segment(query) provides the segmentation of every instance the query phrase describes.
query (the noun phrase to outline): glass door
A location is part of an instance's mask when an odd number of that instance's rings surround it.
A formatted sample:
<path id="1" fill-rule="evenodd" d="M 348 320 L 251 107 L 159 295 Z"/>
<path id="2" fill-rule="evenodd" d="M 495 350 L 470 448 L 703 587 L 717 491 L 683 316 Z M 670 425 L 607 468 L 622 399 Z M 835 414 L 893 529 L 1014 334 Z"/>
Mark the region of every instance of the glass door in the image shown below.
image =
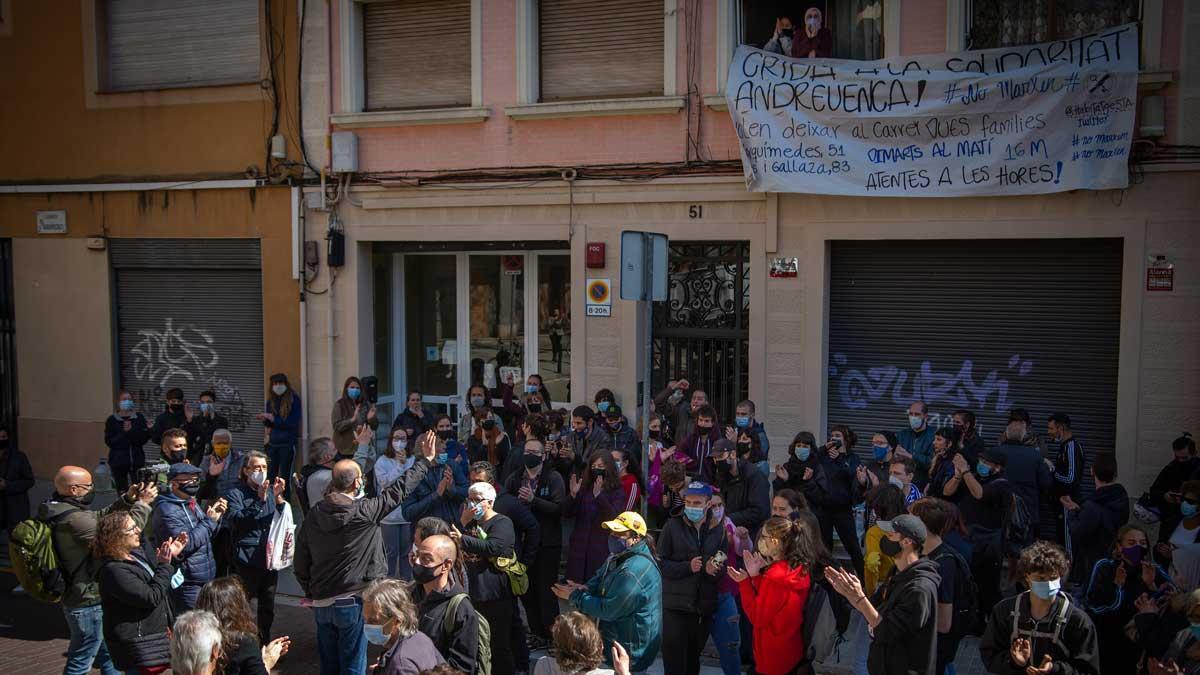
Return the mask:
<path id="1" fill-rule="evenodd" d="M 536 277 L 536 327 L 538 338 L 534 348 L 535 371 L 541 375 L 554 403 L 565 403 L 571 401 L 570 378 L 571 352 L 571 289 L 570 256 L 566 254 L 544 254 L 537 254 Z"/>
<path id="2" fill-rule="evenodd" d="M 427 397 L 447 397 L 459 394 L 460 363 L 457 282 L 457 256 L 451 255 L 411 255 L 405 257 L 403 280 L 404 320 L 405 386 L 398 396 L 411 389 L 419 390 Z"/>
<path id="3" fill-rule="evenodd" d="M 525 316 L 526 296 L 527 254 L 469 254 L 467 320 L 469 352 L 468 370 L 469 376 L 462 390 L 474 383 L 481 383 L 490 390 L 498 390 L 510 375 L 518 393 L 526 375 Z"/>

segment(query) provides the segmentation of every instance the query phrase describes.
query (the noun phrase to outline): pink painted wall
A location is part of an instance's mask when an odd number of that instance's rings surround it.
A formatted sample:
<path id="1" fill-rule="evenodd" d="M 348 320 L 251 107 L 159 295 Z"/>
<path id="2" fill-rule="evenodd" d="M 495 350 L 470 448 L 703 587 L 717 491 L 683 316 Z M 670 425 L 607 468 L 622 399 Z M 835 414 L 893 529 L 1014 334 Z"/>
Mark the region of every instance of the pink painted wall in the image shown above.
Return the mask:
<path id="1" fill-rule="evenodd" d="M 571 166 L 622 163 L 659 163 L 684 161 L 687 157 L 687 117 L 686 113 L 631 116 L 604 116 L 515 121 L 505 116 L 504 107 L 517 102 L 516 49 L 516 0 L 486 0 L 482 4 L 484 33 L 482 39 L 483 106 L 490 108 L 490 119 L 481 123 L 359 129 L 360 166 L 363 171 L 448 170 L 534 166 Z M 905 0 L 901 7 L 901 52 L 905 54 L 945 52 L 946 3 L 957 0 Z M 696 89 L 701 97 L 718 93 L 716 53 L 716 0 L 698 0 L 701 11 Z M 738 159 L 737 141 L 728 113 L 701 106 L 698 137 L 703 159 Z M 1182 0 L 1165 0 L 1163 68 L 1178 68 Z M 679 0 L 676 90 L 681 94 L 688 92 L 687 73 L 688 41 L 683 10 L 690 3 Z M 334 110 L 340 109 L 338 15 L 335 9 L 332 24 L 334 95 Z M 1168 129 L 1174 118 L 1168 89 Z M 588 58 L 583 44 L 579 58 Z"/>

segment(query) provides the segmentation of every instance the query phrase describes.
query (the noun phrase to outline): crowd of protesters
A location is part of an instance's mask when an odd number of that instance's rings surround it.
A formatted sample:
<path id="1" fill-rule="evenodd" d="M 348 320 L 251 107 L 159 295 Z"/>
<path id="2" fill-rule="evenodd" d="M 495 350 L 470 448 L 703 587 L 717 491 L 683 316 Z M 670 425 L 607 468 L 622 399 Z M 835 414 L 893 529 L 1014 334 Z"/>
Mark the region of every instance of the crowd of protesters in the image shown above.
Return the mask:
<path id="1" fill-rule="evenodd" d="M 270 377 L 262 449 L 237 448 L 210 391 L 195 406 L 171 389 L 153 423 L 123 391 L 105 432 L 118 499 L 101 512 L 90 508 L 95 489 L 89 470 L 68 465 L 57 472 L 53 494 L 33 516 L 47 527 L 63 583 L 57 595 L 72 634 L 64 673 L 111 672 L 264 673 L 289 652 L 291 640 L 271 634 L 279 572 L 292 566 L 314 620 L 321 673 L 640 673 L 660 658 L 666 675 L 696 675 L 709 642 L 725 675 L 811 673 L 843 636 L 857 646 L 846 658 L 855 673 L 953 673 L 963 648 L 976 646 L 985 668 L 993 673 L 1200 673 L 1200 459 L 1188 433 L 1173 442 L 1173 457 L 1138 503 L 1134 522 L 1113 454 L 1086 455 L 1066 413 L 1048 414 L 1043 439 L 1027 410 L 1015 409 L 996 443 L 981 438 L 970 410 L 953 411 L 951 426 L 934 429 L 923 401 L 897 411 L 901 429 L 860 432 L 836 423 L 824 435 L 800 430 L 772 465 L 768 434 L 751 401 L 737 403 L 731 420 L 722 420 L 704 392 L 684 379 L 668 382 L 647 418 L 649 444 L 609 390 L 597 391 L 592 404 L 556 410 L 539 375 L 529 375 L 519 393 L 510 378 L 496 391 L 473 385 L 459 419 L 433 413 L 414 390 L 388 430 L 358 377 L 347 378 L 331 413 L 332 436 L 311 441 L 305 466 L 294 467 L 303 405 L 283 374 Z M 28 521 L 29 460 L 0 431 L 0 484 L 6 529 Z M 157 445 L 166 468 L 159 477 L 143 471 L 148 445 Z M 1153 544 L 1143 523 L 1159 523 Z"/>

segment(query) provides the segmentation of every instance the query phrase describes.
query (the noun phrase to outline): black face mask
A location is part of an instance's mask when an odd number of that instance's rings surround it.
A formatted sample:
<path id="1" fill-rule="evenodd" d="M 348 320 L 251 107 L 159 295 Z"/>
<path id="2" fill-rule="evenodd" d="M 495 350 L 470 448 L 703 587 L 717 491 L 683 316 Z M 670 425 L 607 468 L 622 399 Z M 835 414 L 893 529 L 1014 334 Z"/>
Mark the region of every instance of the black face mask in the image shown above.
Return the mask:
<path id="1" fill-rule="evenodd" d="M 899 554 L 902 550 L 900 542 L 891 540 L 890 538 L 884 537 L 880 541 L 880 551 L 884 554 L 893 558 Z"/>
<path id="2" fill-rule="evenodd" d="M 431 582 L 437 579 L 440 575 L 439 570 L 441 564 L 430 566 L 426 566 L 415 562 L 412 566 L 412 572 L 414 581 L 423 584 Z"/>
<path id="3" fill-rule="evenodd" d="M 542 405 L 537 403 L 531 403 L 527 405 L 529 413 L 539 413 L 542 409 Z"/>
<path id="4" fill-rule="evenodd" d="M 491 431 L 495 428 L 496 424 L 494 419 L 489 418 L 482 421 L 481 424 L 482 429 L 486 431 Z"/>
<path id="5" fill-rule="evenodd" d="M 541 466 L 543 459 L 541 456 L 533 454 L 524 454 L 524 464 L 526 468 L 531 470 Z"/>
<path id="6" fill-rule="evenodd" d="M 440 430 L 436 433 L 441 440 L 447 441 L 453 438 L 454 433 L 452 429 L 448 430 Z"/>
<path id="7" fill-rule="evenodd" d="M 592 469 L 592 473 L 597 479 L 601 479 L 605 476 L 606 472 L 606 468 L 602 468 L 598 469 Z"/>
<path id="8" fill-rule="evenodd" d="M 72 501 L 78 503 L 79 505 L 86 506 L 90 505 L 94 501 L 95 493 L 93 490 L 80 497 L 74 497 L 68 498 L 68 501 Z"/>
<path id="9" fill-rule="evenodd" d="M 7 450 L 9 448 L 10 440 L 8 439 L 0 440 L 0 451 Z"/>
<path id="10" fill-rule="evenodd" d="M 649 438 L 652 440 L 661 440 L 661 430 L 649 430 Z"/>
<path id="11" fill-rule="evenodd" d="M 188 484 L 180 485 L 179 488 L 180 491 L 189 496 L 194 497 L 199 491 L 200 487 L 200 483 L 190 483 Z"/>
<path id="12" fill-rule="evenodd" d="M 793 37 L 793 29 L 780 29 L 780 37 L 790 38 L 789 39 Z"/>
<path id="13" fill-rule="evenodd" d="M 174 413 L 178 413 L 184 410 L 184 404 L 171 404 L 167 406 L 169 411 Z"/>

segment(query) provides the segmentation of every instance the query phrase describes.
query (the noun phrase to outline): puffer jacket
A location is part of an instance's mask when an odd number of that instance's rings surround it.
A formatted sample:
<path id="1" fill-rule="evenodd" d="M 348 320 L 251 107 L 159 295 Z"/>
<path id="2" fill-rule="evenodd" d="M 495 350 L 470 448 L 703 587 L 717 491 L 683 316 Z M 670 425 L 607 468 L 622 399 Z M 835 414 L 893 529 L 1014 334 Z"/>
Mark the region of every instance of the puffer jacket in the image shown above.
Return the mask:
<path id="1" fill-rule="evenodd" d="M 60 566 L 66 578 L 66 587 L 62 600 L 63 607 L 76 608 L 97 604 L 100 600 L 100 594 L 96 579 L 99 563 L 92 558 L 91 547 L 100 518 L 111 512 L 128 510 L 138 528 L 144 528 L 151 514 L 150 506 L 139 502 L 128 502 L 123 494 L 108 508 L 98 511 L 94 511 L 73 500 L 67 500 L 56 494 L 39 506 L 37 518 L 43 521 L 54 521 L 54 543 Z"/>
<path id="2" fill-rule="evenodd" d="M 606 663 L 611 666 L 612 643 L 616 642 L 624 646 L 630 656 L 630 672 L 645 671 L 655 662 L 661 646 L 662 604 L 662 578 L 646 541 L 642 540 L 625 551 L 612 556 L 583 589 L 578 589 L 571 594 L 569 602 L 573 608 L 598 621 L 603 640 Z"/>
<path id="3" fill-rule="evenodd" d="M 801 565 L 792 569 L 784 560 L 774 563 L 758 576 L 745 579 L 738 583 L 742 605 L 753 626 L 753 651 L 756 671 L 768 675 L 781 675 L 792 672 L 806 652 L 803 640 L 803 617 L 812 579 L 806 567 Z"/>
<path id="4" fill-rule="evenodd" d="M 704 566 L 698 572 L 692 572 L 691 560 L 698 556 L 702 558 L 704 565 L 720 550 L 725 550 L 729 544 L 725 529 L 722 524 L 712 525 L 707 518 L 700 531 L 682 514 L 669 519 L 663 528 L 657 542 L 657 549 L 663 580 L 663 606 L 668 610 L 710 617 L 716 610 L 718 585 L 721 577 L 725 576 L 724 570 L 717 576 L 710 575 Z"/>
<path id="5" fill-rule="evenodd" d="M 155 503 L 152 518 L 154 541 L 160 542 L 186 531 L 189 540 L 178 558 L 183 561 L 181 565 L 186 582 L 205 583 L 215 578 L 216 568 L 211 541 L 218 528 L 218 522 L 211 520 L 194 500 L 184 500 L 171 493 L 160 494 Z"/>

